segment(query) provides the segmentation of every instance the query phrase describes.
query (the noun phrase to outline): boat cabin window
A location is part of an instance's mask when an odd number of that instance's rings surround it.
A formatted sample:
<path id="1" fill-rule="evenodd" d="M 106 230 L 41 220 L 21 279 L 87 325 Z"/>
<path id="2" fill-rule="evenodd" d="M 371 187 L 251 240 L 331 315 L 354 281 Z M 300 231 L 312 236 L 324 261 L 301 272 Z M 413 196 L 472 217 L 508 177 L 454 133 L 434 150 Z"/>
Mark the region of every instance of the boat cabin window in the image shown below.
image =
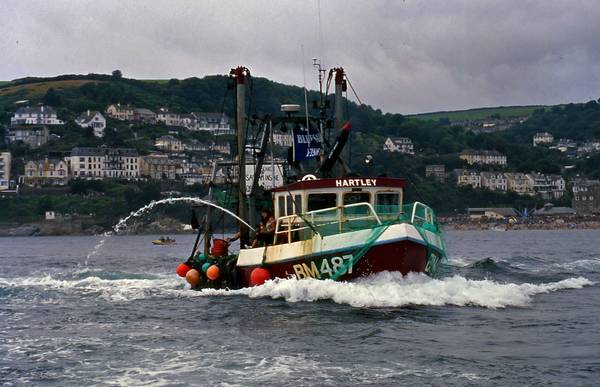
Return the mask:
<path id="1" fill-rule="evenodd" d="M 335 207 L 337 206 L 337 194 L 333 193 L 316 193 L 310 194 L 308 196 L 307 211 L 311 211 L 328 208 Z"/>
<path id="2" fill-rule="evenodd" d="M 285 215 L 285 197 L 282 195 L 277 198 L 278 217 L 279 215 L 280 217 Z"/>
<path id="3" fill-rule="evenodd" d="M 369 192 L 348 192 L 343 194 L 343 205 L 347 205 L 359 203 L 370 203 L 370 196 L 371 196 Z M 368 215 L 370 211 L 369 206 L 355 206 L 357 207 L 344 208 L 344 216 L 359 215 Z"/>
<path id="4" fill-rule="evenodd" d="M 293 201 L 291 195 L 287 195 L 286 198 L 286 215 L 290 215 L 294 213 L 293 208 Z"/>
<path id="5" fill-rule="evenodd" d="M 344 194 L 343 199 L 343 205 L 344 205 L 367 202 L 368 204 L 370 201 L 370 193 L 368 192 L 349 192 Z"/>
<path id="6" fill-rule="evenodd" d="M 378 192 L 376 196 L 375 208 L 378 213 L 382 213 L 395 214 L 401 211 L 400 207 L 401 203 L 400 192 Z"/>
<path id="7" fill-rule="evenodd" d="M 297 194 L 295 195 L 294 196 L 294 200 L 295 214 L 300 214 L 303 212 L 302 209 L 302 196 L 301 194 Z"/>

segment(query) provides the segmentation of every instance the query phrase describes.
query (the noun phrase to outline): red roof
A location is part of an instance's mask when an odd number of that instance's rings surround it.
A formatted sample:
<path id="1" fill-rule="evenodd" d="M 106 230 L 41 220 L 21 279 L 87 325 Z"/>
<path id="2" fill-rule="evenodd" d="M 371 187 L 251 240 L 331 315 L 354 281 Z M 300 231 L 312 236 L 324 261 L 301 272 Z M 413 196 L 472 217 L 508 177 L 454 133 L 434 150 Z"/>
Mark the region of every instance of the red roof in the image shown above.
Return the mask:
<path id="1" fill-rule="evenodd" d="M 300 181 L 272 189 L 275 192 L 305 190 L 327 188 L 343 188 L 382 187 L 405 188 L 405 180 L 400 178 L 380 177 L 345 177 L 343 178 L 330 178 Z"/>

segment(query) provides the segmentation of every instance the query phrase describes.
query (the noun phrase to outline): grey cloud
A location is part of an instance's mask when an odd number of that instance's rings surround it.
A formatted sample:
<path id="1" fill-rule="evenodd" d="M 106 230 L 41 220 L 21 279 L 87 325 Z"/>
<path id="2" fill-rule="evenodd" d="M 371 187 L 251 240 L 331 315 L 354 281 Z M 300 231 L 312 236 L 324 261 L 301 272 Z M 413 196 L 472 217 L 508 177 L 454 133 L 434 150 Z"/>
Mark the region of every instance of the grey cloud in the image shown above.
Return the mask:
<path id="1" fill-rule="evenodd" d="M 308 86 L 316 88 L 310 58 L 320 55 L 326 66 L 344 65 L 363 101 L 386 111 L 406 113 L 497 105 L 524 104 L 549 104 L 598 98 L 600 46 L 597 42 L 600 31 L 600 3 L 593 1 L 359 1 L 321 0 L 323 40 L 319 39 L 317 2 L 279 1 L 108 1 L 2 1 L 0 11 L 4 21 L 0 52 L 4 53 L 0 80 L 32 75 L 54 75 L 64 73 L 109 72 L 119 67 L 126 76 L 142 78 L 179 78 L 227 72 L 230 67 L 240 64 L 249 66 L 254 74 L 285 83 L 302 85 L 301 45 L 304 47 Z"/>

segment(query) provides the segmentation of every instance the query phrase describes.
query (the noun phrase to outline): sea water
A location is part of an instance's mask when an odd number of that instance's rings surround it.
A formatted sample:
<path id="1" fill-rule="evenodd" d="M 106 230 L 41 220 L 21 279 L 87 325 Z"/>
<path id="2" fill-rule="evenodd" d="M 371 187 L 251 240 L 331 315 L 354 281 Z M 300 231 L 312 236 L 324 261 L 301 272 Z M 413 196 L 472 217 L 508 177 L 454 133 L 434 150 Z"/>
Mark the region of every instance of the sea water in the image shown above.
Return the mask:
<path id="1" fill-rule="evenodd" d="M 85 260 L 103 237 L 58 237 L 0 238 L 0 384 L 86 385 L 93 384 L 136 385 L 342 385 L 363 384 L 386 385 L 521 385 L 526 384 L 597 385 L 600 377 L 600 231 L 448 232 L 449 261 L 437 279 L 415 274 L 404 277 L 388 272 L 350 283 L 310 280 L 276 280 L 259 287 L 234 291 L 191 291 L 173 271 L 189 255 L 194 235 L 178 235 L 176 245 L 152 246 L 153 236 L 116 236 L 106 238 L 102 248 Z"/>

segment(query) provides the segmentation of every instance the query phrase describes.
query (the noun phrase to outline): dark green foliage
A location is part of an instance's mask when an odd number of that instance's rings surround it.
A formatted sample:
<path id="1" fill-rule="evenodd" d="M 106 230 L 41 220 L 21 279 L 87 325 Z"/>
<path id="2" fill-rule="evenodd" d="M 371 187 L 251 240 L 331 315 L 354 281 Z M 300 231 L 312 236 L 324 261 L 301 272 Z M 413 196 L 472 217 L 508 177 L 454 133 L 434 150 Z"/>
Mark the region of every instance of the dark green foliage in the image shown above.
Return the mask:
<path id="1" fill-rule="evenodd" d="M 540 131 L 549 131 L 557 138 L 565 137 L 580 141 L 600 137 L 600 106 L 597 101 L 553 107 L 517 107 L 468 111 L 461 115 L 439 114 L 426 116 L 429 120 L 382 112 L 369 106 L 345 101 L 343 110 L 352 124 L 352 136 L 342 155 L 357 174 L 383 175 L 405 177 L 416 184 L 417 189 L 409 188 L 409 199 L 417 200 L 417 190 L 425 201 L 447 214 L 468 206 L 507 205 L 523 207 L 535 204 L 535 199 L 458 187 L 451 183 L 441 185 L 424 178 L 425 166 L 429 164 L 445 164 L 447 172 L 466 165 L 457 155 L 466 148 L 497 150 L 507 154 L 509 171 L 559 173 L 562 165 L 576 164 L 575 172 L 600 178 L 600 155 L 572 160 L 556 150 L 531 145 L 533 135 Z M 91 81 L 76 87 L 53 87 L 42 93 L 35 94 L 23 88 L 7 94 L 0 93 L 0 122 L 7 123 L 15 109 L 14 101 L 28 98 L 32 105 L 42 102 L 55 107 L 66 125 L 51 128 L 51 132 L 62 137 L 42 148 L 31 150 L 21 144 L 12 144 L 9 148 L 13 155 L 13 171 L 23 171 L 23 158 L 38 158 L 52 153 L 56 155 L 68 152 L 75 146 L 118 146 L 135 148 L 142 154 L 149 153 L 155 138 L 168 133 L 169 129 L 162 125 L 140 125 L 108 119 L 105 139 L 96 139 L 89 130 L 80 129 L 73 121 L 79 113 L 88 110 L 103 111 L 108 104 L 119 103 L 156 110 L 162 106 L 180 114 L 194 111 L 223 112 L 234 117 L 234 92 L 229 77 L 221 75 L 179 80 L 145 81 L 123 78 L 120 71 L 116 70 L 111 74 L 65 75 L 52 78 L 23 78 L 1 86 L 0 89 L 43 82 L 70 80 L 87 80 Z M 70 183 L 72 194 L 57 200 L 44 200 L 37 198 L 0 199 L 0 218 L 38 214 L 48 208 L 68 213 L 92 213 L 115 219 L 159 197 L 160 185 L 149 183 L 74 181 Z M 253 78 L 248 88 L 247 111 L 251 114 L 280 115 L 280 105 L 284 103 L 304 104 L 304 90 L 300 87 L 281 84 L 262 78 Z M 529 120 L 506 131 L 492 134 L 473 134 L 450 122 L 478 115 L 504 117 L 512 113 L 531 114 Z M 416 155 L 411 157 L 384 152 L 382 146 L 386 137 L 409 137 L 414 143 Z M 184 132 L 178 136 L 183 139 L 215 140 L 209 134 Z M 366 154 L 374 156 L 374 163 L 368 167 L 362 162 Z M 311 90 L 308 94 L 309 106 L 319 95 Z M 185 187 L 193 192 L 204 192 L 205 187 Z M 233 138 L 220 137 L 219 141 L 233 142 Z M 329 140 L 334 141 L 336 134 L 332 129 Z M 309 111 L 313 116 L 317 113 L 310 107 Z M 277 148 L 283 154 L 287 150 Z"/>

